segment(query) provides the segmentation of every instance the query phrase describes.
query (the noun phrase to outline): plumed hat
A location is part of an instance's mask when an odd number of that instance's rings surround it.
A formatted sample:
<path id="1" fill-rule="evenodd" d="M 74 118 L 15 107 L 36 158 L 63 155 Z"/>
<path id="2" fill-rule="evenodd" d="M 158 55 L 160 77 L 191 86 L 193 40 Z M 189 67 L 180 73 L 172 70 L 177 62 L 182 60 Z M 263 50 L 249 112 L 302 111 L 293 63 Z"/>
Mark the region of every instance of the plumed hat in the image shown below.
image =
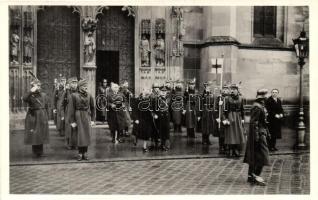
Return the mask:
<path id="1" fill-rule="evenodd" d="M 69 84 L 74 82 L 78 82 L 77 77 L 72 77 L 68 79 L 67 82 Z"/>
<path id="2" fill-rule="evenodd" d="M 85 87 L 86 86 L 87 88 L 88 83 L 86 79 L 80 79 L 82 80 L 78 81 L 78 87 L 80 88 L 81 87 Z"/>

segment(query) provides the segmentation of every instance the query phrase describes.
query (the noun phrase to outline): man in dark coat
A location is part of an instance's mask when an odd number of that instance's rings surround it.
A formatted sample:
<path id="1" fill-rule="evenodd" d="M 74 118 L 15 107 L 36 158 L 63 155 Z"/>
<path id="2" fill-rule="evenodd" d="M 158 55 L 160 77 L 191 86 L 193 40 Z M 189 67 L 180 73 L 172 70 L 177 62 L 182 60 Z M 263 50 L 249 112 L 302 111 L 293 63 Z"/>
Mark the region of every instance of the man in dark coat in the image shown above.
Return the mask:
<path id="1" fill-rule="evenodd" d="M 264 180 L 260 176 L 264 165 L 269 165 L 269 152 L 267 144 L 266 138 L 269 133 L 268 132 L 266 121 L 265 109 L 264 105 L 267 92 L 267 89 L 261 89 L 257 91 L 257 96 L 255 101 L 252 106 L 251 111 L 251 115 L 249 129 L 249 133 L 247 141 L 245 157 L 243 162 L 249 164 L 248 175 L 248 182 L 255 184 L 262 185 L 266 185 Z"/>
<path id="2" fill-rule="evenodd" d="M 199 113 L 199 114 L 201 118 L 201 124 L 202 140 L 202 144 L 205 145 L 211 145 L 209 138 L 210 135 L 213 134 L 214 128 L 214 96 L 211 90 L 212 84 L 207 82 L 205 85 L 205 90 L 202 95 L 200 99 L 201 101 L 200 108 L 202 109 Z"/>
<path id="3" fill-rule="evenodd" d="M 267 117 L 269 124 L 268 123 L 269 130 L 271 137 L 270 137 L 268 142 L 270 151 L 277 151 L 276 144 L 276 139 L 281 139 L 281 129 L 283 114 L 283 110 L 281 101 L 278 97 L 279 91 L 278 89 L 273 89 L 271 92 L 271 96 L 266 100 L 265 105 L 266 108 L 268 113 L 268 117 Z"/>
<path id="4" fill-rule="evenodd" d="M 123 141 L 120 137 L 120 133 L 128 126 L 128 122 L 125 104 L 125 99 L 124 95 L 120 92 L 119 93 L 119 88 L 118 84 L 112 83 L 111 90 L 111 91 L 108 96 L 108 120 L 109 128 L 111 132 L 112 140 L 112 142 L 116 144 L 119 142 L 123 142 Z"/>
<path id="5" fill-rule="evenodd" d="M 185 110 L 183 110 L 183 114 L 185 114 L 185 123 L 187 130 L 187 137 L 190 138 L 195 138 L 195 130 L 197 123 L 198 118 L 197 114 L 198 108 L 198 97 L 195 90 L 195 80 L 191 80 L 188 84 L 188 89 L 185 91 L 184 96 L 184 104 Z"/>
<path id="6" fill-rule="evenodd" d="M 170 136 L 170 124 L 169 105 L 169 101 L 167 97 L 167 93 L 168 89 L 164 86 L 163 85 L 160 89 L 160 93 L 158 97 L 155 99 L 154 106 L 154 114 L 155 124 L 158 131 L 161 143 L 160 148 L 164 151 L 168 151 L 169 148 L 166 145 L 166 141 L 169 140 Z"/>
<path id="7" fill-rule="evenodd" d="M 154 122 L 153 114 L 152 110 L 153 110 L 150 96 L 151 92 L 150 91 L 145 89 L 138 98 L 134 99 L 132 106 L 132 118 L 134 123 L 133 124 L 133 135 L 135 135 L 137 139 L 143 140 L 143 152 L 147 152 L 148 150 L 148 143 L 149 139 L 153 137 L 154 134 L 158 134 L 155 132 L 157 131 Z"/>
<path id="8" fill-rule="evenodd" d="M 177 82 L 175 88 L 172 92 L 171 99 L 171 105 L 172 121 L 174 125 L 174 132 L 177 133 L 177 132 L 180 133 L 182 132 L 182 128 L 181 123 L 182 125 L 182 119 L 183 103 L 183 95 L 182 86 L 181 82 Z"/>
<path id="9" fill-rule="evenodd" d="M 88 161 L 88 154 L 87 156 L 88 147 L 91 141 L 91 137 L 92 125 L 94 125 L 95 117 L 95 105 L 93 97 L 87 92 L 88 88 L 87 84 L 88 84 L 86 79 L 83 79 L 78 82 L 78 92 L 72 93 L 69 107 L 70 109 L 70 118 L 69 120 L 72 128 L 77 129 L 77 142 L 79 154 L 77 160 L 80 161 L 83 159 Z"/>
<path id="10" fill-rule="evenodd" d="M 64 119 L 62 116 L 64 115 L 64 111 L 62 108 L 62 104 L 64 100 L 64 95 L 63 95 L 65 91 L 66 79 L 65 77 L 60 77 L 60 79 L 58 85 L 58 90 L 55 91 L 54 100 L 54 108 L 53 113 L 56 113 L 57 118 L 56 127 L 57 130 L 60 136 L 64 136 L 65 135 L 64 130 Z"/>
<path id="11" fill-rule="evenodd" d="M 154 83 L 152 86 L 152 91 L 150 97 L 152 103 L 153 109 L 155 105 L 155 103 L 160 94 L 160 87 L 158 83 Z M 149 150 L 154 150 L 158 148 L 159 138 L 159 134 L 157 128 L 153 135 L 152 133 L 151 141 L 151 145 L 149 146 Z"/>
<path id="12" fill-rule="evenodd" d="M 41 83 L 37 80 L 31 82 L 32 89 L 22 98 L 27 103 L 29 108 L 25 120 L 25 132 L 24 143 L 27 145 L 32 145 L 32 150 L 34 154 L 38 157 L 42 156 L 43 152 L 43 144 L 49 144 L 49 136 L 48 113 L 48 98 L 46 94 L 41 91 Z"/>
<path id="13" fill-rule="evenodd" d="M 72 128 L 71 125 L 70 118 L 72 109 L 70 107 L 70 103 L 72 96 L 72 94 L 77 92 L 77 83 L 78 81 L 76 77 L 71 77 L 73 78 L 68 79 L 65 92 L 64 95 L 64 101 L 62 105 L 62 110 L 64 110 L 64 115 L 61 116 L 64 117 L 65 126 L 64 124 L 65 130 L 65 137 L 67 149 L 71 150 L 72 149 L 76 149 L 77 145 L 77 130 Z"/>
<path id="14" fill-rule="evenodd" d="M 107 79 L 103 79 L 102 84 L 98 89 L 98 98 L 96 103 L 97 103 L 96 107 L 98 112 L 98 119 L 96 120 L 100 120 L 104 123 L 107 119 L 107 113 L 106 109 L 107 105 L 107 94 L 109 90 L 109 87 L 107 85 Z"/>

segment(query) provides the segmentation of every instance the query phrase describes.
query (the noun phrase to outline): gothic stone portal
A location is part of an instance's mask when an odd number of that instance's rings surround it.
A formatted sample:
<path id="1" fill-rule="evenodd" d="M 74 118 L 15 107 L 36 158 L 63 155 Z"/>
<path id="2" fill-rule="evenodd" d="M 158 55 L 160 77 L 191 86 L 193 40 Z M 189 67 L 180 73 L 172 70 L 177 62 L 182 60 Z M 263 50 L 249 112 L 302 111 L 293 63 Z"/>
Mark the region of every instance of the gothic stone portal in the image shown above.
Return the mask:
<path id="1" fill-rule="evenodd" d="M 126 12 L 122 12 L 121 7 L 109 7 L 109 9 L 103 11 L 103 14 L 98 15 L 98 21 L 96 35 L 96 46 L 97 52 L 113 52 L 118 52 L 119 66 L 110 66 L 109 64 L 105 63 L 98 62 L 102 60 L 97 57 L 97 70 L 96 73 L 97 74 L 109 71 L 110 70 L 104 70 L 99 68 L 107 67 L 111 67 L 111 70 L 116 70 L 116 73 L 105 73 L 105 77 L 95 77 L 100 80 L 96 80 L 96 87 L 101 80 L 102 78 L 106 78 L 110 82 L 116 82 L 118 79 L 120 84 L 125 80 L 127 80 L 131 89 L 134 90 L 134 34 L 135 26 L 133 17 L 128 17 Z M 105 55 L 103 53 L 99 54 L 96 55 L 99 56 Z M 112 55 L 118 55 L 116 53 Z M 112 77 L 114 76 L 120 76 L 118 77 Z"/>

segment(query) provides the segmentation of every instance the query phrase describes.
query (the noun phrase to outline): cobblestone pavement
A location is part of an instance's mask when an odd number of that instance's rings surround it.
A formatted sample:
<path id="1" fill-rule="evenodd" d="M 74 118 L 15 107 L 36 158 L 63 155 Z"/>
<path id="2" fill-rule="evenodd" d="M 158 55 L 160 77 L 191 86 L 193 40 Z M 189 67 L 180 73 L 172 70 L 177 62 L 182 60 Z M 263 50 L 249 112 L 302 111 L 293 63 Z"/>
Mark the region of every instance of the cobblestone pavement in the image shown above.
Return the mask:
<path id="1" fill-rule="evenodd" d="M 256 186 L 252 186 L 246 182 L 248 165 L 242 163 L 242 158 L 236 160 L 224 158 L 194 159 L 154 160 L 84 163 L 76 163 L 45 165 L 38 165 L 10 166 L 10 194 L 104 194 L 108 195 L 113 194 L 137 194 L 141 195 L 162 194 L 270 194 L 310 194 L 310 174 L 309 153 L 303 154 L 279 155 L 270 156 L 272 165 L 264 168 L 262 175 L 267 183 L 267 187 Z"/>

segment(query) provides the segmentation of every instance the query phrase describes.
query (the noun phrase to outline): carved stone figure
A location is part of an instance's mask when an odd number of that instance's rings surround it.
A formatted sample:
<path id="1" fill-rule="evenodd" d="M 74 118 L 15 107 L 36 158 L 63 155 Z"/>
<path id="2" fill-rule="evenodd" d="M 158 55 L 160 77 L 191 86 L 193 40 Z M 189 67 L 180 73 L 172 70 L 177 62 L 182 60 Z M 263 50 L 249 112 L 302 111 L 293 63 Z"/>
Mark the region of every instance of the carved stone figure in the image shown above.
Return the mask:
<path id="1" fill-rule="evenodd" d="M 95 52 L 96 48 L 95 41 L 93 35 L 93 33 L 92 32 L 88 32 L 88 33 L 85 38 L 84 44 L 85 52 L 84 50 L 85 56 L 85 63 L 92 63 L 94 60 Z"/>
<path id="2" fill-rule="evenodd" d="M 23 57 L 24 63 L 31 63 L 32 61 L 32 55 L 33 43 L 32 39 L 30 35 L 30 32 L 26 32 L 26 36 L 25 34 L 23 41 L 24 49 L 24 55 Z"/>
<path id="3" fill-rule="evenodd" d="M 141 66 L 148 66 L 150 65 L 149 60 L 150 62 L 149 55 L 150 51 L 151 53 L 150 49 L 150 45 L 148 40 L 144 34 L 142 37 L 142 38 L 140 46 L 141 52 Z"/>
<path id="4" fill-rule="evenodd" d="M 161 35 L 158 35 L 158 37 L 156 41 L 155 47 L 156 53 L 155 57 L 156 61 L 156 65 L 159 66 L 163 66 L 165 61 L 165 42 Z"/>
<path id="5" fill-rule="evenodd" d="M 10 41 L 11 46 L 10 44 L 11 49 L 10 54 L 11 52 L 11 61 L 13 64 L 17 64 L 19 63 L 18 60 L 18 52 L 20 40 L 20 37 L 19 37 L 17 32 L 19 31 L 15 30 L 14 31 L 11 36 Z"/>

